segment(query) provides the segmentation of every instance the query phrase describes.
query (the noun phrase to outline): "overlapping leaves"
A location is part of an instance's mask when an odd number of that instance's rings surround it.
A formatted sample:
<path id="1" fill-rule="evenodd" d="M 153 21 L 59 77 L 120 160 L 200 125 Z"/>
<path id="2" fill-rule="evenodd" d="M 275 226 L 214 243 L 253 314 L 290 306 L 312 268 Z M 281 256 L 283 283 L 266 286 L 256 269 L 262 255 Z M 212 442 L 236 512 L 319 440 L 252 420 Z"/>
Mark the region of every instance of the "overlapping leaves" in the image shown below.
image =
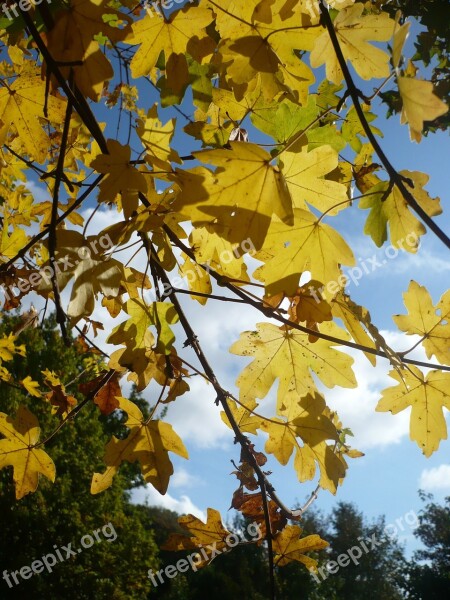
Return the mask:
<path id="1" fill-rule="evenodd" d="M 248 434 L 264 433 L 266 451 L 284 465 L 292 458 L 299 482 L 317 479 L 321 487 L 335 493 L 347 470 L 346 458 L 361 456 L 345 442 L 346 431 L 316 386 L 354 388 L 353 360 L 340 346 L 352 340 L 374 365 L 374 352 L 389 357 L 397 385 L 384 391 L 376 410 L 395 414 L 411 407 L 411 435 L 428 457 L 447 436 L 444 409 L 449 409 L 449 374 L 435 369 L 426 375 L 402 362 L 403 354 L 392 351 L 372 322 L 368 310 L 350 300 L 342 268 L 355 266 L 355 256 L 340 225 L 356 210 L 352 203 L 353 182 L 362 194 L 358 207 L 369 211 L 364 231 L 380 247 L 389 237 L 393 246 L 415 253 L 426 228 L 412 211 L 405 189 L 430 218 L 441 213 L 440 203 L 425 191 L 428 175 L 403 169 L 396 176 L 373 161 L 374 137 L 367 141 L 369 123 L 376 117 L 371 99 L 365 96 L 360 110 L 344 105 L 343 68 L 336 51 L 336 38 L 349 69 L 365 80 L 384 78 L 398 87 L 402 122 L 409 123 L 412 139 L 420 141 L 424 124 L 447 111 L 431 83 L 421 80 L 413 64 L 402 61 L 407 30 L 370 3 L 330 2 L 331 30 L 320 17 L 319 3 L 302 0 L 207 0 L 157 15 L 128 5 L 97 0 L 71 0 L 38 25 L 39 33 L 10 26 L 3 37 L 9 58 L 0 63 L 0 133 L 1 283 L 21 290 L 4 304 L 5 311 L 17 307 L 33 289 L 48 302 L 56 302 L 61 329 L 83 323 L 80 346 L 89 350 L 87 332 L 103 327 L 92 315 L 100 303 L 109 319 L 127 317 L 110 331 L 107 341 L 116 346 L 107 363 L 114 374 L 103 387 L 104 363 L 80 388 L 107 416 L 119 409 L 127 414 L 127 435 L 110 439 L 103 458 L 107 468 L 93 476 L 92 493 L 108 489 L 123 461 L 139 462 L 145 480 L 165 494 L 173 471 L 169 451 L 187 459 L 186 447 L 170 425 L 156 415 L 160 407 L 186 393 L 191 368 L 213 382 L 220 403 L 229 407 L 222 420 Z M 245 331 L 230 352 L 253 359 L 238 376 L 239 401 L 230 399 L 215 379 L 183 361 L 187 345 L 198 351 L 197 338 L 188 329 L 172 291 L 187 292 L 203 306 L 210 297 L 221 300 L 211 282 L 215 281 L 271 316 L 285 315 L 291 324 L 258 323 L 256 331 Z M 40 474 L 54 480 L 54 464 L 39 444 L 39 426 L 33 414 L 21 407 L 15 420 L 1 413 L 0 467 L 13 465 L 17 498 L 35 490 Z M 426 289 L 413 281 L 405 295 L 407 314 L 394 316 L 396 325 L 442 365 L 450 365 L 448 291 L 435 305 Z M 26 352 L 13 335 L 0 339 L 0 379 L 21 388 L 64 420 L 77 402 L 56 374 L 45 371 L 43 386 L 30 375 L 11 383 L 7 362 Z M 301 529 L 287 524 L 273 498 L 266 505 L 274 528 L 272 544 L 277 565 L 295 560 L 313 569 L 315 561 L 304 554 L 327 545 L 317 536 L 300 537 Z M 174 538 L 168 546 L 186 549 L 212 542 L 223 548 L 227 534 L 218 513 L 209 508 L 206 525 L 191 515 L 181 522 L 192 537 Z M 87 235 L 93 215 L 75 208 L 77 201 L 97 189 L 91 182 L 100 174 L 97 200 L 120 214 L 106 231 L 113 246 L 97 248 L 102 235 Z M 123 374 L 141 390 L 153 384 L 161 389 L 151 419 L 145 419 L 136 404 L 122 397 L 119 381 Z M 129 114 L 115 125 L 118 139 L 103 140 L 103 130 L 112 126 L 96 122 L 96 105 L 101 99 Z M 265 527 L 261 493 L 243 495 L 232 504 Z M 20 184 L 29 168 L 47 184 L 52 200 L 41 201 Z M 260 483 L 244 451 L 238 471 L 241 485 L 254 492 Z M 189 120 L 184 132 L 201 142 L 182 157 L 176 150 L 180 117 Z M 176 118 L 159 118 L 158 108 L 184 103 Z M 183 347 L 175 349 L 175 331 L 180 320 L 186 336 Z M 267 458 L 250 444 L 246 449 L 261 468 Z M 273 386 L 277 384 L 274 416 L 267 416 Z M 129 246 L 137 251 L 128 260 L 115 258 Z M 146 267 L 132 267 L 134 257 L 144 255 Z M 392 39 L 392 68 L 383 45 Z M 27 246 L 33 226 L 42 233 Z M 314 85 L 323 64 L 327 78 Z M 158 90 L 157 104 L 144 90 Z M 187 109 L 191 91 L 196 113 Z M 73 115 L 65 122 L 68 98 Z M 182 276 L 167 286 L 173 271 Z M 383 132 L 370 124 L 373 136 Z"/>

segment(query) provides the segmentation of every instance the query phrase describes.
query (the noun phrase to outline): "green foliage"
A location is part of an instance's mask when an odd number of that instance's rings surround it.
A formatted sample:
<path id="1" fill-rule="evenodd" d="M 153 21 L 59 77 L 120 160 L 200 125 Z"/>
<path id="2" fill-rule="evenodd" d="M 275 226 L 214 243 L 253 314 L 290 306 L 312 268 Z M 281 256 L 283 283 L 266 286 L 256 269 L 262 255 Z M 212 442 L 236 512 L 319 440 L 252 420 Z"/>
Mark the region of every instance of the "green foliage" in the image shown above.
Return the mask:
<path id="1" fill-rule="evenodd" d="M 419 524 L 415 532 L 425 547 L 414 554 L 414 561 L 410 565 L 407 572 L 407 580 L 405 585 L 408 596 L 411 600 L 440 600 L 446 597 L 450 588 L 450 496 L 446 498 L 443 505 L 436 503 L 431 494 L 421 493 L 421 499 L 427 504 L 419 514 Z"/>
<path id="2" fill-rule="evenodd" d="M 156 568 L 157 550 L 150 524 L 146 522 L 141 509 L 131 504 L 129 489 L 139 482 L 134 464 L 123 470 L 107 493 L 97 497 L 85 493 L 92 476 L 92 465 L 101 461 L 106 440 L 121 425 L 109 417 L 101 417 L 98 408 L 93 403 L 49 442 L 50 452 L 60 475 L 55 485 L 42 479 L 36 494 L 26 496 L 19 501 L 15 500 L 10 468 L 0 471 L 0 566 L 10 572 L 19 569 L 46 555 L 71 542 L 73 548 L 80 547 L 80 538 L 111 522 L 118 538 L 110 542 L 100 533 L 102 541 L 84 550 L 77 556 L 57 564 L 51 574 L 45 571 L 26 580 L 19 577 L 20 585 L 10 588 L 2 581 L 0 598 L 71 598 L 78 600 L 97 598 L 110 598 L 116 600 L 142 600 L 151 588 L 145 576 L 148 568 Z M 27 358 L 18 357 L 10 367 L 16 381 L 28 374 L 38 377 L 41 370 L 48 369 L 64 374 L 67 383 L 80 376 L 84 368 L 82 357 L 74 348 L 65 347 L 52 318 L 44 322 L 42 330 L 28 329 L 20 334 L 19 341 L 28 345 Z M 51 432 L 58 423 L 57 417 L 51 415 L 45 400 L 28 396 L 22 391 L 0 382 L 1 409 L 13 415 L 19 403 L 24 404 L 38 416 L 44 435 Z M 83 396 L 76 391 L 78 381 L 67 389 L 81 402 Z M 9 319 L 1 325 L 8 329 L 14 325 L 14 319 Z"/>

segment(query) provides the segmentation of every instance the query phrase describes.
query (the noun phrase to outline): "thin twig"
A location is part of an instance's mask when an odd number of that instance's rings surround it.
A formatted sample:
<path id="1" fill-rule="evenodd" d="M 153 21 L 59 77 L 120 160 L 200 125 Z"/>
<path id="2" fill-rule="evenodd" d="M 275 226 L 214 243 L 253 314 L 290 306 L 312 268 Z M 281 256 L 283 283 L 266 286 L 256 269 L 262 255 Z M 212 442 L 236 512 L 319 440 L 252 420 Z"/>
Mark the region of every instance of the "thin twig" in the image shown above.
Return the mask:
<path id="1" fill-rule="evenodd" d="M 319 2 L 323 22 L 328 31 L 334 50 L 347 85 L 348 94 L 352 99 L 357 114 L 365 133 L 392 181 L 398 189 L 407 203 L 445 245 L 450 249 L 450 239 L 424 210 L 417 202 L 412 194 L 405 186 L 404 180 L 391 163 L 384 152 L 373 133 L 364 113 L 360 103 L 360 92 L 356 87 L 347 65 L 330 15 L 323 1 Z"/>
<path id="2" fill-rule="evenodd" d="M 245 304 L 248 303 L 244 300 L 236 298 L 232 298 L 218 295 L 199 292 L 191 290 L 187 290 L 178 288 L 171 288 L 175 293 L 188 294 L 186 295 L 197 296 L 215 300 L 227 302 Z"/>
<path id="3" fill-rule="evenodd" d="M 266 536 L 268 556 L 269 580 L 269 591 L 271 600 L 275 600 L 276 596 L 275 589 L 274 566 L 274 555 L 272 542 L 273 538 L 267 497 L 265 479 L 260 472 L 256 472 L 261 493 L 265 524 L 266 528 Z"/>
<path id="4" fill-rule="evenodd" d="M 375 355 L 389 360 L 389 355 L 385 352 L 381 350 L 339 338 L 305 327 L 286 318 L 278 314 L 277 310 L 260 301 L 253 300 L 240 288 L 232 285 L 218 273 L 208 265 L 203 265 L 197 262 L 194 252 L 179 239 L 170 229 L 166 224 L 163 227 L 171 242 L 185 253 L 202 268 L 210 274 L 218 283 L 221 287 L 225 287 L 262 313 L 268 318 L 272 318 L 292 328 L 339 345 L 345 346 Z M 412 359 L 405 359 L 402 362 L 422 367 L 445 371 L 450 371 L 450 366 L 424 362 Z"/>
<path id="5" fill-rule="evenodd" d="M 51 280 L 54 298 L 56 313 L 56 319 L 60 326 L 62 337 L 66 346 L 70 347 L 70 341 L 67 334 L 66 323 L 66 315 L 62 307 L 57 275 L 57 266 L 55 257 L 57 245 L 57 225 L 58 215 L 59 193 L 61 183 L 64 171 L 66 149 L 70 127 L 70 122 L 72 111 L 72 104 L 69 97 L 66 108 L 64 125 L 61 139 L 60 148 L 55 174 L 55 178 L 52 203 L 51 218 L 49 229 L 48 248 L 49 252 L 49 260 L 51 271 Z M 72 71 L 70 79 L 72 81 Z"/>
<path id="6" fill-rule="evenodd" d="M 59 424 L 57 428 L 45 439 L 38 443 L 32 448 L 38 448 L 48 443 L 60 430 L 69 420 L 73 419 L 88 402 L 94 399 L 97 394 L 102 388 L 105 384 L 106 385 L 116 372 L 113 368 L 105 374 L 105 375 L 95 388 L 87 395 L 85 399 L 76 406 L 74 408 Z"/>
<path id="7" fill-rule="evenodd" d="M 157 255 L 150 241 L 145 236 L 141 236 L 146 247 L 149 259 L 153 264 L 153 268 L 158 277 L 165 286 L 170 291 L 168 295 L 177 312 L 181 324 L 187 336 L 187 342 L 193 349 L 205 372 L 214 387 L 217 394 L 216 403 L 221 405 L 231 425 L 235 435 L 236 441 L 240 444 L 244 457 L 254 470 L 257 475 L 261 490 L 266 524 L 270 567 L 270 574 L 271 598 L 274 600 L 273 557 L 271 529 L 268 508 L 266 490 L 266 478 L 258 464 L 255 457 L 252 452 L 248 438 L 244 436 L 235 420 L 227 401 L 227 394 L 221 386 L 201 347 L 197 337 L 179 302 L 176 294 L 170 287 L 170 282 L 166 273 L 157 260 Z"/>
<path id="8" fill-rule="evenodd" d="M 110 357 L 107 353 L 100 349 L 86 334 L 80 329 L 78 325 L 75 325 L 75 328 L 87 343 L 89 344 L 96 350 L 104 356 L 104 357 L 109 359 Z"/>
<path id="9" fill-rule="evenodd" d="M 92 112 L 88 103 L 83 95 L 76 86 L 70 87 L 62 74 L 57 62 L 54 60 L 37 29 L 29 13 L 19 6 L 18 9 L 32 37 L 43 57 L 49 70 L 55 77 L 68 98 L 72 103 L 73 108 L 77 111 L 83 122 L 99 145 L 102 153 L 108 154 L 108 151 L 105 139 L 99 125 Z"/>
<path id="10" fill-rule="evenodd" d="M 0 265 L 0 273 L 5 272 L 19 259 L 24 257 L 28 251 L 30 249 L 37 243 L 43 239 L 49 233 L 49 229 L 46 228 L 31 238 L 31 239 L 15 256 L 8 261 Z M 89 187 L 56 221 L 56 226 L 65 221 L 66 217 L 70 215 L 75 209 L 79 207 L 88 196 L 95 190 L 105 175 L 101 174 L 89 185 Z"/>

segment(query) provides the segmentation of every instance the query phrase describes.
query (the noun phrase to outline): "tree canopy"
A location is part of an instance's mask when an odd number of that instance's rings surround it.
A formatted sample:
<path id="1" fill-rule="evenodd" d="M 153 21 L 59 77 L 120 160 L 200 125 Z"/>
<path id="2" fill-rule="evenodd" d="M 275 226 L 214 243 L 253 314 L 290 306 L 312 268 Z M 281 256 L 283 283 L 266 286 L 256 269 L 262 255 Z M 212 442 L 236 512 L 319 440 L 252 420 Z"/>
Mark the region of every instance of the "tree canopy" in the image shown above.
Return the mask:
<path id="1" fill-rule="evenodd" d="M 450 291 L 442 289 L 440 298 L 433 298 L 418 272 L 403 293 L 405 310 L 392 318 L 406 345 L 392 348 L 372 319 L 369 310 L 351 298 L 349 283 L 367 274 L 368 265 L 360 263 L 350 228 L 355 214 L 365 214 L 365 243 L 414 257 L 424 235 L 435 236 L 443 248 L 450 249 L 450 239 L 440 224 L 441 202 L 426 191 L 429 176 L 391 158 L 382 144 L 382 132 L 373 122 L 379 112 L 399 113 L 413 143 L 447 126 L 448 21 L 440 2 L 329 0 L 190 0 L 135 3 L 129 0 L 55 0 L 6 2 L 1 6 L 0 33 L 0 282 L 4 295 L 3 312 L 20 309 L 20 322 L 11 327 L 7 319 L 0 340 L 1 389 L 12 388 L 0 412 L 0 468 L 9 467 L 1 482 L 32 515 L 42 489 L 64 490 L 65 473 L 80 468 L 77 492 L 92 515 L 120 496 L 120 478 L 133 477 L 166 495 L 174 470 L 172 458 L 189 459 L 188 448 L 167 417 L 167 408 L 182 402 L 195 377 L 214 389 L 215 404 L 241 453 L 233 474 L 238 483 L 230 504 L 263 533 L 253 542 L 267 549 L 270 597 L 275 595 L 274 569 L 295 561 L 314 571 L 318 564 L 313 554 L 328 545 L 317 532 L 303 533 L 299 521 L 321 488 L 336 495 L 351 461 L 363 455 L 350 444 L 351 432 L 327 404 L 326 389 L 358 387 L 350 352 L 361 352 L 373 366 L 386 359 L 392 384 L 381 392 L 377 412 L 410 412 L 410 438 L 429 457 L 448 436 L 444 412 L 450 408 Z M 232 307 L 253 310 L 255 319 L 229 349 L 241 368 L 234 391 L 225 388 L 190 319 L 190 305 L 201 306 L 205 316 L 228 318 Z M 218 511 L 210 507 L 206 524 L 190 514 L 179 519 L 183 532 L 172 535 L 165 549 L 190 551 L 213 541 L 223 551 L 231 534 Z M 41 322 L 51 305 L 64 345 L 84 355 L 85 366 L 76 394 L 71 389 L 75 365 L 60 369 L 25 359 L 36 337 L 54 354 L 61 343 Z M 298 483 L 314 481 L 317 487 L 303 507 L 291 508 L 276 494 L 267 460 L 293 465 Z M 115 216 L 106 227 L 92 227 L 94 216 L 111 211 Z M 78 465 L 78 430 L 91 460 Z M 415 55 L 404 49 L 409 34 L 415 37 Z M 127 389 L 152 395 L 148 404 Z M 412 357 L 419 346 L 427 360 Z M 107 349 L 99 340 L 106 326 Z"/>
<path id="2" fill-rule="evenodd" d="M 450 573 L 450 497 L 447 497 L 442 505 L 436 502 L 432 495 L 422 493 L 422 498 L 426 503 L 423 510 L 419 516 L 419 525 L 415 533 L 420 539 L 424 545 L 423 549 L 416 551 L 413 563 L 408 567 L 407 576 L 406 591 L 410 599 L 417 600 L 428 598 L 436 600 L 445 596 L 449 587 Z"/>
<path id="3" fill-rule="evenodd" d="M 72 557 L 52 570 L 26 580 L 19 578 L 19 587 L 10 576 L 11 587 L 2 581 L 1 598 L 75 597 L 72 591 L 77 590 L 77 599 L 88 599 L 95 595 L 119 600 L 144 598 L 150 590 L 150 584 L 142 575 L 152 566 L 156 568 L 158 552 L 153 533 L 140 509 L 130 504 L 130 491 L 139 481 L 139 474 L 133 464 L 117 478 L 108 495 L 97 497 L 84 493 L 92 477 L 92 465 L 96 464 L 111 433 L 118 433 L 119 425 L 112 417 L 99 417 L 94 405 L 88 405 L 83 412 L 48 443 L 58 474 L 55 484 L 42 480 L 35 494 L 26 496 L 18 503 L 16 499 L 10 469 L 0 471 L 0 520 L 1 524 L 0 555 L 2 570 L 9 573 L 54 550 L 53 546 L 61 547 L 71 542 L 76 546 L 84 535 L 111 523 L 118 538 L 109 542 L 106 538 L 78 555 L 75 562 Z M 74 347 L 67 348 L 55 328 L 55 319 L 45 320 L 41 329 L 28 329 L 20 334 L 20 339 L 27 347 L 26 361 L 16 359 L 8 366 L 16 382 L 28 375 L 38 377 L 42 370 L 57 372 L 65 377 L 74 399 L 82 401 L 83 397 L 76 388 L 76 383 L 85 373 L 88 356 Z M 3 381 L 0 385 L 2 409 L 14 414 L 20 405 L 36 415 L 44 431 L 50 431 L 57 427 L 59 420 L 57 407 L 50 414 L 46 403 L 29 396 L 24 389 L 7 386 Z M 17 319 L 8 319 L 2 325 L 0 332 L 17 324 Z"/>

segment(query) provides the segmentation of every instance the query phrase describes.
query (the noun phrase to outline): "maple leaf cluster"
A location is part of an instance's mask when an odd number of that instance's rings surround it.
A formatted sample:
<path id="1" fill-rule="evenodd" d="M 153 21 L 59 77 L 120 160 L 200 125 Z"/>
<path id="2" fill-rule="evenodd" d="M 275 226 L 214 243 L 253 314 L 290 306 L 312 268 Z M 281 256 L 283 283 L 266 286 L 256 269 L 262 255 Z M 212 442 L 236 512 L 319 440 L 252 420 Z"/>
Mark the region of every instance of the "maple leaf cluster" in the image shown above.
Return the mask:
<path id="1" fill-rule="evenodd" d="M 442 212 L 439 200 L 426 193 L 427 174 L 395 168 L 380 147 L 372 104 L 380 89 L 391 81 L 402 100 L 401 121 L 409 125 L 411 139 L 419 143 L 425 123 L 445 114 L 448 109 L 403 50 L 410 26 L 369 2 L 335 1 L 330 11 L 321 0 L 203 0 L 156 17 L 124 0 L 57 0 L 48 9 L 42 4 L 12 23 L 0 19 L 0 284 L 8 292 L 3 311 L 19 308 L 29 298 L 54 305 L 63 338 L 72 344 L 68 331 L 77 332 L 76 347 L 85 358 L 86 370 L 79 384 L 82 402 L 67 392 L 63 374 L 43 370 L 40 380 L 13 381 L 7 363 L 27 352 L 13 332 L 0 339 L 0 385 L 14 385 L 46 404 L 61 424 L 42 438 L 36 417 L 23 405 L 15 417 L 0 413 L 0 468 L 12 465 L 17 499 L 36 490 L 40 474 L 53 481 L 58 474 L 45 446 L 90 401 L 104 414 L 126 414 L 126 435 L 111 438 L 105 448 L 103 472 L 93 473 L 91 493 L 106 491 L 124 461 L 139 463 L 144 480 L 165 495 L 174 469 L 168 453 L 188 459 L 186 445 L 165 419 L 166 405 L 183 400 L 194 374 L 212 384 L 223 419 L 241 446 L 241 461 L 234 472 L 239 482 L 231 505 L 260 525 L 278 566 L 295 560 L 315 569 L 315 559 L 304 554 L 327 545 L 316 535 L 301 538 L 301 527 L 287 523 L 303 513 L 286 508 L 271 485 L 267 454 L 284 466 L 292 459 L 298 482 L 312 481 L 335 495 L 347 472 L 347 459 L 363 455 L 348 445 L 349 432 L 327 405 L 323 388 L 358 386 L 347 347 L 360 350 L 375 367 L 377 357 L 388 358 L 396 385 L 383 390 L 376 410 L 397 413 L 411 406 L 411 437 L 428 457 L 447 436 L 444 409 L 450 409 L 450 296 L 447 290 L 436 305 L 425 287 L 413 280 L 404 296 L 407 314 L 394 316 L 395 325 L 407 335 L 415 335 L 431 363 L 421 363 L 390 347 L 372 321 L 368 310 L 351 299 L 343 269 L 357 265 L 349 236 L 340 231 L 335 217 L 368 210 L 364 231 L 378 247 L 386 241 L 413 254 L 419 251 L 419 243 L 403 248 L 402 241 L 410 234 L 418 240 L 430 229 L 450 248 L 450 241 L 432 218 Z M 238 376 L 235 396 L 222 387 L 180 302 L 184 284 L 174 284 L 174 275 L 187 285 L 191 300 L 206 308 L 215 300 L 243 303 L 255 310 L 261 320 L 231 345 L 231 354 L 251 359 Z M 218 513 L 210 508 L 206 525 L 191 515 L 179 521 L 192 537 L 173 538 L 168 546 L 176 550 L 214 541 L 222 548 L 227 534 Z M 113 224 L 95 232 L 82 206 L 90 198 L 114 211 Z M 121 391 L 125 379 L 152 396 L 148 418 Z M 115 350 L 108 357 L 92 339 L 102 327 L 97 311 L 116 321 L 106 340 Z M 259 433 L 266 439 L 264 452 L 249 439 Z M 49 200 L 33 192 L 35 182 L 46 186 Z M 104 104 L 119 117 L 114 127 L 106 118 Z M 367 95 L 367 81 L 376 81 L 374 96 Z M 134 248 L 129 260 L 119 253 Z M 173 115 L 164 123 L 163 108 Z"/>

